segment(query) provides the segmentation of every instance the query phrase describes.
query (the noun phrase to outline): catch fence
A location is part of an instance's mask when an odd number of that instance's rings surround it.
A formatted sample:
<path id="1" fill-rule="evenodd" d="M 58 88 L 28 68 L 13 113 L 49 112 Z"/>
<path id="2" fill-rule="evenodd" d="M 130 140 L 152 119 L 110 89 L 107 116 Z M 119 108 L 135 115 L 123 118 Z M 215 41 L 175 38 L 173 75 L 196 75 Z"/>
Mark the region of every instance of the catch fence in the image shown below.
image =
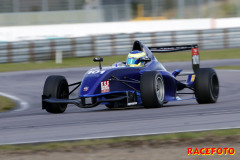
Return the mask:
<path id="1" fill-rule="evenodd" d="M 161 46 L 172 45 L 191 44 L 195 44 L 195 43 L 199 45 L 200 50 L 220 49 L 235 48 L 240 48 L 240 28 L 227 28 L 225 29 L 194 30 L 182 31 L 154 32 L 144 33 L 123 34 L 107 35 L 101 35 L 85 37 L 69 38 L 55 39 L 37 40 L 29 41 L 7 42 L 0 43 L 0 63 L 24 62 L 35 61 L 42 61 L 55 59 L 56 52 L 62 52 L 64 57 L 75 57 L 98 56 L 120 55 L 127 54 L 131 49 L 132 45 L 135 40 L 139 40 L 148 46 Z"/>

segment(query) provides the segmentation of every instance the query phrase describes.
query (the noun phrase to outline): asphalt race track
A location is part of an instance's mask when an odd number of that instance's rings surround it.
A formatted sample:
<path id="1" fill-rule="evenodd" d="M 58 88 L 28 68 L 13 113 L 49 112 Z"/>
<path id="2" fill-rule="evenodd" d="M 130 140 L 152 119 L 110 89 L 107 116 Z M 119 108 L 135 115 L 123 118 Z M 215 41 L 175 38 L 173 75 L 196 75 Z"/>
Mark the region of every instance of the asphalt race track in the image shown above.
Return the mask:
<path id="1" fill-rule="evenodd" d="M 141 107 L 135 108 L 109 110 L 104 106 L 99 106 L 95 108 L 87 109 L 83 109 L 70 105 L 64 114 L 48 114 L 45 110 L 41 110 L 41 98 L 44 81 L 48 75 L 65 75 L 70 83 L 80 81 L 82 77 L 88 68 L 73 68 L 71 69 L 43 70 L 0 73 L 0 92 L 12 96 L 19 101 L 19 107 L 12 111 L 4 113 L 0 113 L 0 144 L 13 144 L 39 142 L 85 139 L 92 138 L 98 138 L 135 135 L 154 134 L 174 132 L 230 128 L 240 128 L 240 71 L 233 71 L 217 70 L 220 83 L 220 95 L 217 103 L 214 104 L 200 105 L 194 100 L 183 101 L 179 102 L 170 102 L 161 108 L 153 109 L 145 109 Z M 233 60 L 225 60 L 201 61 L 201 67 L 210 67 L 226 65 L 240 65 L 240 58 Z M 177 69 L 182 69 L 191 70 L 191 62 L 180 62 L 178 63 L 164 63 L 165 67 L 170 71 Z"/>

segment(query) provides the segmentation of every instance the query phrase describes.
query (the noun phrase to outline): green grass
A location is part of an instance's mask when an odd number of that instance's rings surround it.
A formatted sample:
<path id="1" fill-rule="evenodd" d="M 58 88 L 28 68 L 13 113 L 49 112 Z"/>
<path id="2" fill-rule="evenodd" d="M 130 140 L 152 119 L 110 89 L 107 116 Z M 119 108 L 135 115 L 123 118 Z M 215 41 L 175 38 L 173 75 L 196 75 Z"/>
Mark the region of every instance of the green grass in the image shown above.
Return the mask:
<path id="1" fill-rule="evenodd" d="M 12 63 L 0 64 L 0 72 L 17 71 L 27 70 L 48 69 L 62 68 L 81 67 L 92 66 L 96 66 L 99 64 L 92 61 L 93 57 L 85 57 L 81 58 L 69 58 L 63 59 L 63 63 L 61 64 L 55 64 L 55 61 L 34 62 L 24 63 Z M 240 58 L 240 49 L 226 49 L 222 50 L 216 50 L 200 51 L 200 60 L 224 59 L 233 59 Z M 155 55 L 157 59 L 161 62 L 165 62 L 184 61 L 191 61 L 191 52 L 173 52 L 175 53 L 155 54 Z M 128 53 L 124 54 L 126 55 L 110 56 L 105 56 L 102 65 L 107 66 L 119 61 L 125 61 Z"/>
<path id="2" fill-rule="evenodd" d="M 218 66 L 220 67 L 215 67 L 215 69 L 224 69 L 227 70 L 225 69 L 230 70 L 240 70 L 240 66 Z"/>
<path id="3" fill-rule="evenodd" d="M 11 100 L 5 97 L 0 96 L 0 112 L 4 112 L 12 109 L 15 107 L 15 103 Z"/>
<path id="4" fill-rule="evenodd" d="M 4 145 L 0 146 L 0 152 L 4 152 L 25 151 L 54 151 L 52 150 L 59 151 L 70 151 L 77 148 L 78 147 L 93 147 L 98 148 L 98 145 L 101 145 L 118 146 L 118 144 L 126 144 L 126 142 L 129 144 L 136 142 L 145 141 L 153 141 L 157 142 L 162 143 L 172 140 L 174 140 L 180 142 L 184 140 L 193 140 L 199 138 L 204 138 L 210 137 L 214 137 L 214 140 L 218 139 L 217 138 L 233 136 L 239 136 L 240 134 L 240 129 L 229 129 L 225 130 L 215 130 L 209 131 L 193 132 L 173 133 L 171 134 L 153 135 L 142 136 L 126 137 L 113 138 L 103 139 L 88 140 L 74 141 L 63 142 L 45 143 L 26 144 L 22 145 Z"/>

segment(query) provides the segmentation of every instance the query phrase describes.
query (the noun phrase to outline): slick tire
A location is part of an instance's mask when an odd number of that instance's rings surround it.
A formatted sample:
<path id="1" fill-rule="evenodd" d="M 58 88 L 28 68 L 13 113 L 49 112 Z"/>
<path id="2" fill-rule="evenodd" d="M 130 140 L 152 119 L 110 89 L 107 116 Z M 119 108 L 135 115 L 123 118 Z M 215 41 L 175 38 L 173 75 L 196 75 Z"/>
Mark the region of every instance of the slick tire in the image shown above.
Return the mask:
<path id="1" fill-rule="evenodd" d="M 164 103 L 165 93 L 164 81 L 162 76 L 159 72 L 155 71 L 151 71 L 147 72 L 144 72 L 141 77 L 140 84 L 140 89 L 142 102 L 144 107 L 147 108 L 155 108 L 162 107 Z"/>
<path id="2" fill-rule="evenodd" d="M 65 77 L 63 76 L 53 75 L 51 76 L 50 76 L 46 79 L 43 90 L 43 95 L 47 96 L 48 97 L 53 97 L 59 99 L 68 99 L 69 97 L 69 92 L 68 83 Z M 45 108 L 47 112 L 52 113 L 61 113 L 65 112 L 66 108 L 67 108 L 67 104 L 57 104 L 43 103 L 43 105 L 46 104 L 46 105 L 42 107 Z"/>
<path id="3" fill-rule="evenodd" d="M 195 95 L 196 99 L 199 104 L 214 103 L 217 101 L 219 93 L 219 84 L 218 77 L 214 69 L 210 68 L 201 68 L 196 71 L 195 84 Z"/>

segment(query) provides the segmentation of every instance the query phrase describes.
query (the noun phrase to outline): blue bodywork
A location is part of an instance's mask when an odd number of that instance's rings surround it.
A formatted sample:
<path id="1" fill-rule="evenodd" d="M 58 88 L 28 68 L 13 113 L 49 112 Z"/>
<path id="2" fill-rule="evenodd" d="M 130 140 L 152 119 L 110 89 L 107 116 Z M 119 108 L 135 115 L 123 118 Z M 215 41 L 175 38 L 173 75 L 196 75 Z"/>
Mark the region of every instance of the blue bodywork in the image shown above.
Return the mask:
<path id="1" fill-rule="evenodd" d="M 144 67 L 129 67 L 123 63 L 119 62 L 120 66 L 117 65 L 118 63 L 115 64 L 110 67 L 96 68 L 90 69 L 85 75 L 81 84 L 79 92 L 79 98 L 83 99 L 91 97 L 91 98 L 95 98 L 95 101 L 105 100 L 113 96 L 126 95 L 126 92 L 135 93 L 137 96 L 137 106 L 142 104 L 140 89 L 140 82 L 141 76 L 144 72 L 151 71 L 158 71 L 162 76 L 164 81 L 165 89 L 165 97 L 164 102 L 172 101 L 176 101 L 181 100 L 177 95 L 177 91 L 183 90 L 184 88 L 193 86 L 192 75 L 189 75 L 187 83 L 185 84 L 175 79 L 177 75 L 179 75 L 182 70 L 177 70 L 172 73 L 168 72 L 164 67 L 155 57 L 149 49 L 139 41 L 135 41 L 132 50 L 140 50 L 145 52 L 150 59 L 150 61 L 147 61 Z M 109 91 L 102 93 L 101 82 L 106 82 L 107 80 L 109 83 Z M 110 104 L 113 102 L 105 102 L 105 101 L 99 104 Z"/>

